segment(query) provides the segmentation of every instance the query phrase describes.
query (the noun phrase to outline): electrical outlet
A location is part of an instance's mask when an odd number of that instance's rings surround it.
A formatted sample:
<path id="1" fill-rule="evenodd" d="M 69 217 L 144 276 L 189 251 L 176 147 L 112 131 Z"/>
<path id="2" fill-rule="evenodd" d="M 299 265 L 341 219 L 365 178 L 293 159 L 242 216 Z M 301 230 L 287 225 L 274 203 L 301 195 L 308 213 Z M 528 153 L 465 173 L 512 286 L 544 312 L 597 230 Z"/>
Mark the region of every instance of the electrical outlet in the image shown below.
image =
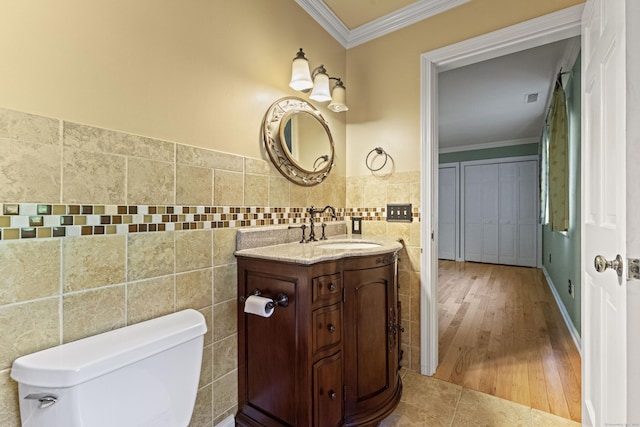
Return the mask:
<path id="1" fill-rule="evenodd" d="M 386 214 L 386 218 L 388 222 L 412 222 L 412 204 L 387 204 Z"/>

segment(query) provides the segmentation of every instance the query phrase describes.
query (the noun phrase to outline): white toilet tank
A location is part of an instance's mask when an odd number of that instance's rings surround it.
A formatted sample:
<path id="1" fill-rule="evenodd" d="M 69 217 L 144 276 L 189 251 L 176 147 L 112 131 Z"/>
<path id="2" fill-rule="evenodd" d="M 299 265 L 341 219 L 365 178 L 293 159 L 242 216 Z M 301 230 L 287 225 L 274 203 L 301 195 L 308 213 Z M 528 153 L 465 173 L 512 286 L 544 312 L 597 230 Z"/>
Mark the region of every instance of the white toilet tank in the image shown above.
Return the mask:
<path id="1" fill-rule="evenodd" d="M 190 422 L 198 388 L 206 323 L 202 314 L 194 310 L 182 311 L 20 357 L 13 363 L 11 377 L 19 383 L 20 412 L 23 427 L 186 427 Z"/>

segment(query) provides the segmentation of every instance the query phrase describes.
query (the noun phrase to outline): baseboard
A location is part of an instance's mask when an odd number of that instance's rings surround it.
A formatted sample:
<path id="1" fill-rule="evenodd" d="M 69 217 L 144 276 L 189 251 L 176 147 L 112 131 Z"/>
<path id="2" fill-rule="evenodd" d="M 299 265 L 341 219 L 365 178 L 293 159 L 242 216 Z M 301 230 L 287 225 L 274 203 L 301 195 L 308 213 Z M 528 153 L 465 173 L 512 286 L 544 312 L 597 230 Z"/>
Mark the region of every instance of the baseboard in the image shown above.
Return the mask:
<path id="1" fill-rule="evenodd" d="M 581 348 L 581 338 L 579 333 L 573 324 L 564 304 L 558 293 L 556 288 L 546 269 L 543 264 L 542 270 L 551 291 L 568 329 L 579 353 L 582 357 Z"/>
<path id="2" fill-rule="evenodd" d="M 230 415 L 230 416 L 226 418 L 222 421 L 215 426 L 217 427 L 234 427 L 235 425 L 235 419 L 233 415 Z"/>

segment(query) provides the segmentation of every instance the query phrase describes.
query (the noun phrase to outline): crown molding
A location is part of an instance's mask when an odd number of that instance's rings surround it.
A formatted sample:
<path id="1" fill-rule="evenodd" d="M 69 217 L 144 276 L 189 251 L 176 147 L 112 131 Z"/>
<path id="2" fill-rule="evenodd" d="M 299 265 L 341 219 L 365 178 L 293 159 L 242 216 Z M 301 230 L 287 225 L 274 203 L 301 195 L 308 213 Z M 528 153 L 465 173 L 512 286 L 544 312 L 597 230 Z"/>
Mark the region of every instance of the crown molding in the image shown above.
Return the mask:
<path id="1" fill-rule="evenodd" d="M 539 138 L 531 137 L 533 138 L 526 138 L 486 143 L 467 145 L 463 146 L 451 147 L 447 147 L 439 148 L 439 153 L 442 154 L 447 153 L 468 151 L 495 148 L 536 143 L 540 142 Z"/>
<path id="2" fill-rule="evenodd" d="M 351 30 L 346 27 L 343 23 L 326 5 L 323 1 L 313 0 L 295 0 L 299 5 L 345 48 L 350 48 L 367 42 L 405 27 L 471 1 L 472 0 L 421 0 L 380 18 Z"/>

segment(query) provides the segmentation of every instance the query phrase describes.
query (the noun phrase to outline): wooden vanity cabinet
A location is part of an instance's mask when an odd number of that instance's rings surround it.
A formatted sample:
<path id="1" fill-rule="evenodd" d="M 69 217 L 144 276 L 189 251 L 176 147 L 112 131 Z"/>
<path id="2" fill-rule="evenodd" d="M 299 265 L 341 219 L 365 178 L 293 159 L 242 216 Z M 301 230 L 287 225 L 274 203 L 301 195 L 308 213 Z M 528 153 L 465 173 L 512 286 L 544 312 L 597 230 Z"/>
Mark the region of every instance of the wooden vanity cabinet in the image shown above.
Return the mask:
<path id="1" fill-rule="evenodd" d="M 401 388 L 398 371 L 399 323 L 395 253 L 320 262 L 307 265 L 238 256 L 238 380 L 239 406 L 235 424 L 241 426 L 256 426 L 327 427 L 375 425 L 394 410 L 400 400 Z M 257 289 L 266 297 L 274 298 L 281 292 L 289 297 L 288 307 L 277 307 L 269 318 L 244 313 L 244 298 Z"/>

